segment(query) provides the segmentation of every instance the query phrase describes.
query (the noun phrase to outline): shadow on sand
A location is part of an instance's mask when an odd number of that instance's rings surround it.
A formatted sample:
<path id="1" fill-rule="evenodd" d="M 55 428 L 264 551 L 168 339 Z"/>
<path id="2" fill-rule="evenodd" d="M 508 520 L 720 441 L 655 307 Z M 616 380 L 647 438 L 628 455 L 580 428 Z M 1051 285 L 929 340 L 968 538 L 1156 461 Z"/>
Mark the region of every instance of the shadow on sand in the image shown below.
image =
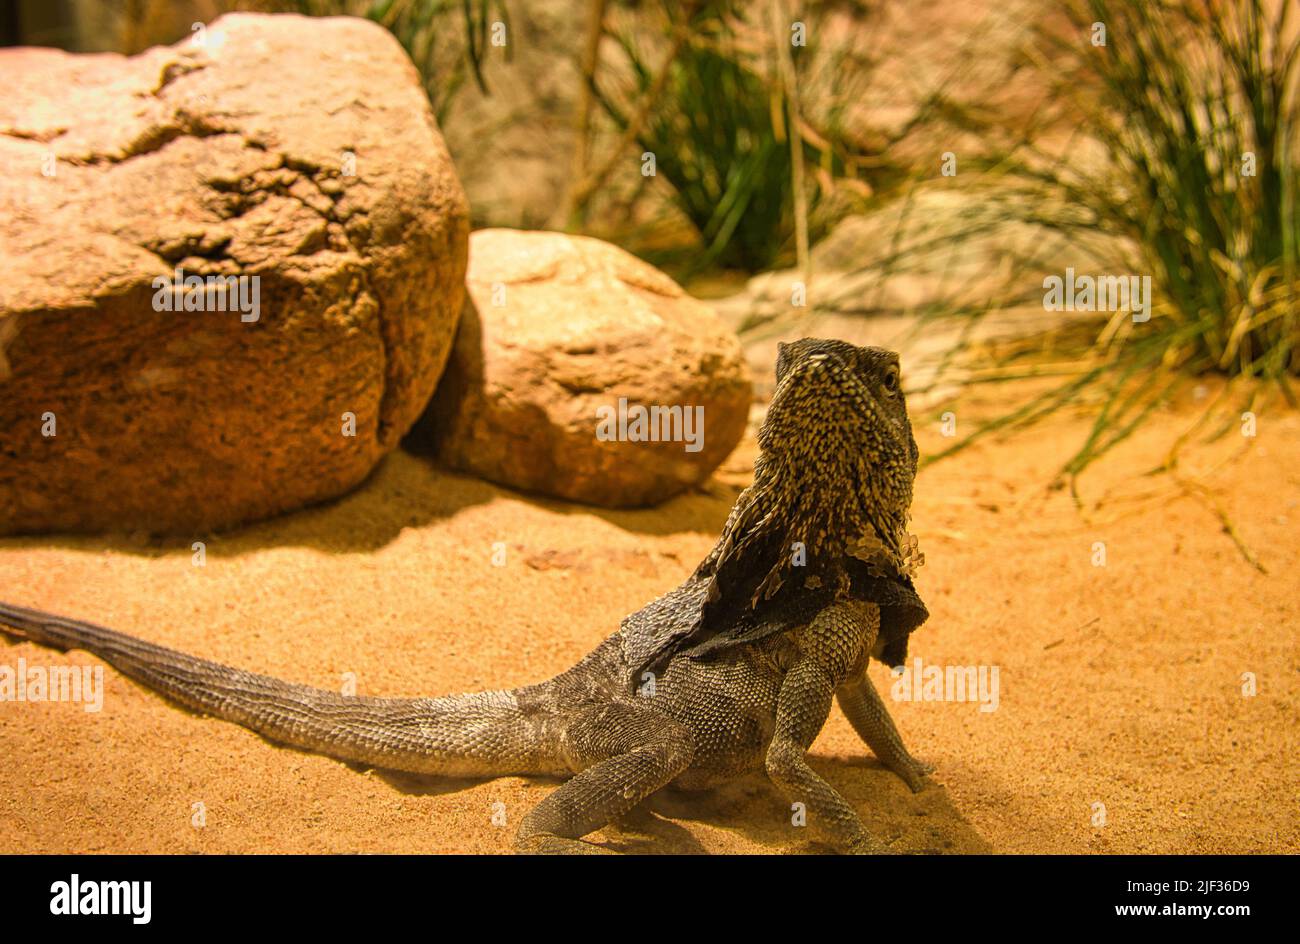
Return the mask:
<path id="1" fill-rule="evenodd" d="M 828 853 L 834 850 L 808 837 L 806 828 L 793 825 L 790 804 L 761 774 L 755 773 L 712 789 L 695 791 L 665 788 L 638 806 L 620 823 L 592 835 L 588 841 L 610 851 L 631 854 L 705 854 L 709 852 L 686 823 L 734 833 L 769 852 Z M 954 807 L 945 788 L 932 780 L 921 793 L 914 794 L 893 774 L 871 757 L 848 760 L 812 757 L 812 767 L 839 790 L 860 814 L 866 826 L 895 852 L 910 854 L 990 854 L 992 847 Z M 481 781 L 375 771 L 375 775 L 402 793 L 414 795 L 446 795 L 468 789 Z M 557 789 L 564 781 L 554 777 L 530 777 L 528 781 Z"/>
<path id="2" fill-rule="evenodd" d="M 192 541 L 204 540 L 209 556 L 235 556 L 270 547 L 307 547 L 327 553 L 351 553 L 377 550 L 398 537 L 404 528 L 419 527 L 453 516 L 464 509 L 508 496 L 558 514 L 595 516 L 631 533 L 660 536 L 683 532 L 718 533 L 743 485 L 717 475 L 662 505 L 641 509 L 611 510 L 520 493 L 474 477 L 445 470 L 429 458 L 402 449 L 387 456 L 363 483 L 346 496 L 311 507 L 221 533 L 157 537 L 140 534 L 76 535 L 44 535 L 0 538 L 0 546 L 18 549 L 58 547 L 76 551 L 110 551 L 151 557 L 190 556 Z"/>

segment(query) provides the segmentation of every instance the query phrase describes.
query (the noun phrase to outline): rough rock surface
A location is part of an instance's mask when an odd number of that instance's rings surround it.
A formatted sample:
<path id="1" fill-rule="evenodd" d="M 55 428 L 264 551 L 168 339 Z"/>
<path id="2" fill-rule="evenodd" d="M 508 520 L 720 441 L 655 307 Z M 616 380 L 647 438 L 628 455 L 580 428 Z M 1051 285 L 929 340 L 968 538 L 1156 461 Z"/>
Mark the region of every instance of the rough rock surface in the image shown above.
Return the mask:
<path id="1" fill-rule="evenodd" d="M 365 20 L 230 14 L 175 47 L 159 47 L 132 58 L 25 48 L 0 52 L 0 250 L 0 533 L 119 530 L 192 533 L 263 517 L 340 495 L 360 482 L 422 412 L 445 364 L 462 304 L 468 228 L 466 201 L 412 65 L 390 34 Z M 155 280 L 179 269 L 187 276 L 257 276 L 257 311 L 217 311 L 211 291 L 206 311 L 158 311 Z M 355 436 L 345 435 L 346 413 L 355 415 Z"/>
<path id="2" fill-rule="evenodd" d="M 490 229 L 471 234 L 466 306 L 450 362 L 418 436 L 431 436 L 441 459 L 449 465 L 516 488 L 607 507 L 629 507 L 657 503 L 705 479 L 738 443 L 747 421 L 752 390 L 739 341 L 709 309 L 652 266 L 601 240 L 553 233 Z M 680 408 L 681 422 L 655 425 L 662 435 L 684 434 L 674 441 L 637 441 L 631 420 L 624 439 L 598 437 L 600 420 L 616 416 L 623 397 L 630 418 L 638 407 Z M 697 433 L 695 407 L 703 407 L 703 424 L 696 451 L 684 435 Z M 616 418 L 606 429 L 619 435 Z"/>

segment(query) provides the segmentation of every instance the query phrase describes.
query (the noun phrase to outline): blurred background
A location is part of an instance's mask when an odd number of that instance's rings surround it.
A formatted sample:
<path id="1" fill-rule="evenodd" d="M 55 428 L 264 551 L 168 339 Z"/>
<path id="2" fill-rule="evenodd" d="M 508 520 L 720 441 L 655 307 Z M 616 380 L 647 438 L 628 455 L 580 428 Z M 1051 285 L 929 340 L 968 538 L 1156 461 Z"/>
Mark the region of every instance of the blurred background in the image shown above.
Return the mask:
<path id="1" fill-rule="evenodd" d="M 1061 467 L 1072 477 L 1186 388 L 1235 415 L 1277 395 L 1294 405 L 1297 261 L 1297 19 L 1293 3 L 1274 0 L 1119 2 L 1111 0 L 841 0 L 809 3 L 682 0 L 266 0 L 235 2 L 28 0 L 3 6 L 2 42 L 130 54 L 180 39 L 228 9 L 364 16 L 393 32 L 417 67 L 470 201 L 473 225 L 557 229 L 605 238 L 659 266 L 715 306 L 740 333 L 762 378 L 778 338 L 818 332 L 895 345 L 909 353 L 909 387 L 918 403 L 939 403 L 965 387 L 1028 377 L 1036 380 L 951 446 L 1084 402 L 1097 416 L 1090 434 Z M 1043 278 L 1066 271 L 1152 278 L 1151 321 L 1136 325 L 1125 312 L 1046 312 Z"/>

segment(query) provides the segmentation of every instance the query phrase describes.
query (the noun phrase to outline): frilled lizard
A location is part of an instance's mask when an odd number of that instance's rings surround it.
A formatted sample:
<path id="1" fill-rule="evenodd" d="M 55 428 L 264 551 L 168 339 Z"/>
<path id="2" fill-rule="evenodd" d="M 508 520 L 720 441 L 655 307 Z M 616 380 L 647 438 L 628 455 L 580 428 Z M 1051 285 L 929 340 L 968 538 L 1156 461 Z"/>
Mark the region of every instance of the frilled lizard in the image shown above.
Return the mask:
<path id="1" fill-rule="evenodd" d="M 874 754 L 916 791 L 930 768 L 910 756 L 866 672 L 869 656 L 895 666 L 905 660 L 908 636 L 928 615 L 910 580 L 920 557 L 906 527 L 918 455 L 900 386 L 897 354 L 835 341 L 806 339 L 779 347 L 776 390 L 761 429 L 753 484 L 739 495 L 714 548 L 682 585 L 630 615 L 615 632 L 572 668 L 549 681 L 517 689 L 431 698 L 348 696 L 227 667 L 91 624 L 0 604 L 0 623 L 22 637 L 58 648 L 88 650 L 128 676 L 192 709 L 243 725 L 275 741 L 373 767 L 457 777 L 545 774 L 571 777 L 525 815 L 515 839 L 519 851 L 591 852 L 603 847 L 582 841 L 669 783 L 693 790 L 762 768 L 793 803 L 802 803 L 813 832 L 843 852 L 888 851 L 864 826 L 852 806 L 808 765 L 805 755 L 828 717 L 833 697 Z"/>

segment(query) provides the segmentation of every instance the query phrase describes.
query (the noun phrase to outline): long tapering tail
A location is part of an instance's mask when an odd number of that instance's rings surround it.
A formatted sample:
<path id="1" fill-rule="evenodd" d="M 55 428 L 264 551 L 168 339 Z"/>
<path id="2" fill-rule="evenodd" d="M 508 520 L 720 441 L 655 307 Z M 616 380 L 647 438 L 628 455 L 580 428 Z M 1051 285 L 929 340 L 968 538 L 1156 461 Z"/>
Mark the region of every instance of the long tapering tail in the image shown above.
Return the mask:
<path id="1" fill-rule="evenodd" d="M 558 765 L 546 734 L 546 716 L 521 704 L 515 692 L 499 691 L 431 698 L 382 698 L 345 695 L 249 672 L 195 657 L 103 627 L 0 602 L 0 629 L 39 643 L 66 650 L 76 648 L 93 653 L 129 677 L 192 709 L 242 725 L 276 741 L 345 760 L 396 770 L 457 776 L 494 776 L 513 773 L 552 773 Z"/>

